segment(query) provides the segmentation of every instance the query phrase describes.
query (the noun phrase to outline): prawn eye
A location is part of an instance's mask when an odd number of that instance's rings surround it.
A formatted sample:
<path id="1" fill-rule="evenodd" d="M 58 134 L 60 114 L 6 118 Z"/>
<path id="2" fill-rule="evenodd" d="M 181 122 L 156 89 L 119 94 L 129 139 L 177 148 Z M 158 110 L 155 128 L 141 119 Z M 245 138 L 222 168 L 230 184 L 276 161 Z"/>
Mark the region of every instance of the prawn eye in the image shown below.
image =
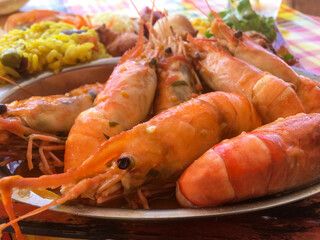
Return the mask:
<path id="1" fill-rule="evenodd" d="M 127 169 L 130 165 L 131 161 L 129 157 L 123 156 L 125 157 L 120 157 L 117 161 L 117 165 L 119 169 L 123 170 Z"/>
<path id="2" fill-rule="evenodd" d="M 202 53 L 198 51 L 197 50 L 194 54 L 194 58 L 198 60 L 202 60 L 204 57 Z"/>
<path id="3" fill-rule="evenodd" d="M 152 58 L 149 63 L 151 65 L 149 66 L 153 66 L 157 67 L 157 60 L 154 58 Z"/>
<path id="4" fill-rule="evenodd" d="M 166 55 L 167 54 L 171 54 L 172 52 L 172 48 L 171 47 L 167 47 L 165 50 Z"/>
<path id="5" fill-rule="evenodd" d="M 4 104 L 0 104 L 0 114 L 3 114 L 7 112 L 7 106 Z"/>
<path id="6" fill-rule="evenodd" d="M 234 35 L 235 35 L 236 38 L 241 38 L 243 34 L 242 31 L 238 30 L 239 31 L 236 31 Z"/>
<path id="7" fill-rule="evenodd" d="M 90 90 L 87 92 L 90 97 L 92 97 L 93 101 L 97 96 L 97 93 L 91 90 Z"/>

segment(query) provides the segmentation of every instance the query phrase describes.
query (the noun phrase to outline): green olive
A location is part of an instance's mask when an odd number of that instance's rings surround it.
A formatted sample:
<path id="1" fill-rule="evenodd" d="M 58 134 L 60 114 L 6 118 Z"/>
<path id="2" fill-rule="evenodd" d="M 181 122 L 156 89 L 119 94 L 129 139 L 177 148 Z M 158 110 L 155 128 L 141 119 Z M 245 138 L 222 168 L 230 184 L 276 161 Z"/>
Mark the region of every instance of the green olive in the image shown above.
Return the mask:
<path id="1" fill-rule="evenodd" d="M 15 69 L 16 69 L 20 66 L 21 58 L 17 52 L 17 51 L 13 49 L 9 49 L 1 54 L 0 57 L 1 63 L 5 66 Z"/>

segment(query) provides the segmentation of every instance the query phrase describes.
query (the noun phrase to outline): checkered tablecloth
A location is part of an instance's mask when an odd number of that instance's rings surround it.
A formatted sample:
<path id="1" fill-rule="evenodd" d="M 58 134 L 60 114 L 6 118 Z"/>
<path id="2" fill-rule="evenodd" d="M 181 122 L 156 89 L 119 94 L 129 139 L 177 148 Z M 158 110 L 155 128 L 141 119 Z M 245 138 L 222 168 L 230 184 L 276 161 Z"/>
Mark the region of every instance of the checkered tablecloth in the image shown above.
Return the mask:
<path id="1" fill-rule="evenodd" d="M 320 23 L 309 16 L 292 9 L 285 5 L 282 5 L 280 9 L 277 21 L 282 34 L 288 44 L 291 51 L 295 56 L 299 58 L 305 69 L 315 73 L 320 74 Z M 79 14 L 86 14 L 117 10 L 122 12 L 131 16 L 138 16 L 133 6 L 129 0 L 111 0 L 113 1 L 99 0 L 30 0 L 20 11 L 26 11 L 34 9 L 48 9 Z M 170 13 L 181 13 L 190 16 L 204 16 L 194 6 L 201 9 L 205 12 L 209 12 L 204 0 L 159 0 L 155 2 L 158 9 L 166 9 Z M 218 11 L 225 9 L 227 5 L 227 0 L 216 0 L 209 3 Z M 151 6 L 151 0 L 134 0 L 137 9 L 141 9 L 147 5 Z"/>

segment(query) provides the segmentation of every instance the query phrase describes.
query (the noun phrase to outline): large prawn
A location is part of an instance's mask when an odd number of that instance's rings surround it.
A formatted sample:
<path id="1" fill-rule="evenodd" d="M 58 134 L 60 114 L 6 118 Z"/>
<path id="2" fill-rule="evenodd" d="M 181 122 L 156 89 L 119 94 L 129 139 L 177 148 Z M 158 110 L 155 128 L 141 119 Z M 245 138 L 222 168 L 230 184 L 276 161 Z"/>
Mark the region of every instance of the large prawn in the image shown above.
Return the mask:
<path id="1" fill-rule="evenodd" d="M 320 113 L 304 114 L 302 113 L 285 119 L 280 119 L 271 124 L 265 125 L 249 133 L 244 133 L 232 139 L 224 141 L 210 149 L 190 166 L 182 175 L 177 183 L 176 194 L 177 198 L 182 206 L 189 207 L 194 207 L 215 206 L 227 203 L 241 201 L 246 199 L 260 197 L 266 195 L 274 194 L 311 184 L 320 179 Z"/>
<path id="2" fill-rule="evenodd" d="M 150 120 L 116 136 L 103 143 L 99 149 L 79 166 L 70 169 L 64 173 L 56 175 L 45 175 L 38 178 L 24 178 L 17 176 L 7 177 L 0 180 L 0 188 L 2 193 L 3 201 L 11 221 L 18 233 L 16 222 L 29 216 L 36 214 L 53 206 L 81 196 L 87 198 L 95 199 L 100 203 L 113 199 L 132 195 L 135 191 L 141 200 L 137 202 L 148 209 L 148 204 L 143 193 L 143 188 L 161 190 L 161 186 L 173 186 L 182 171 L 211 146 L 225 138 L 236 135 L 243 131 L 253 129 L 261 124 L 259 117 L 247 99 L 237 94 L 216 92 L 202 95 L 165 111 Z M 12 188 L 26 188 L 30 189 L 45 188 L 55 188 L 63 185 L 63 195 L 48 205 L 19 218 L 15 219 L 10 199 Z M 3 224 L 0 229 L 4 229 L 8 224 Z"/>
<path id="3" fill-rule="evenodd" d="M 192 56 L 201 77 L 213 90 L 239 93 L 248 98 L 256 108 L 264 123 L 268 123 L 273 121 L 280 117 L 287 117 L 301 112 L 305 112 L 304 108 L 296 93 L 290 84 L 268 73 L 264 72 L 249 64 L 241 60 L 231 56 L 219 49 L 210 41 L 203 39 L 195 39 L 190 36 L 188 38 L 190 43 L 189 48 L 190 56 Z"/>
<path id="4" fill-rule="evenodd" d="M 211 27 L 211 31 L 214 35 L 220 48 L 224 49 L 233 56 L 243 60 L 248 63 L 253 65 L 262 70 L 270 73 L 291 84 L 293 88 L 296 92 L 305 109 L 306 113 L 316 112 L 320 112 L 320 83 L 299 75 L 286 63 L 280 58 L 259 45 L 254 41 L 240 31 L 236 31 L 230 28 L 216 12 L 208 5 L 212 14 L 214 17 Z"/>
<path id="5" fill-rule="evenodd" d="M 54 95 L 42 97 L 36 96 L 23 100 L 16 101 L 6 104 L 1 104 L 0 129 L 1 156 L 6 159 L 0 164 L 3 165 L 11 161 L 20 160 L 27 158 L 29 170 L 33 169 L 32 154 L 32 149 L 34 145 L 39 147 L 39 154 L 41 161 L 39 166 L 41 171 L 45 174 L 50 174 L 55 171 L 54 167 L 57 166 L 61 167 L 63 164 L 51 151 L 64 149 L 64 141 L 63 137 L 66 137 L 77 116 L 83 111 L 93 106 L 94 99 L 102 89 L 103 84 L 97 83 L 82 86 L 69 92 L 64 95 Z M 39 145 L 34 140 L 40 140 L 43 142 Z M 24 157 L 22 152 L 28 152 Z M 53 160 L 49 162 L 48 158 Z M 51 145 L 47 145 L 50 141 Z"/>
<path id="6" fill-rule="evenodd" d="M 154 103 L 153 110 L 155 114 L 186 101 L 196 96 L 201 93 L 202 86 L 198 77 L 193 68 L 191 61 L 187 58 L 186 51 L 184 47 L 184 43 L 180 37 L 178 41 L 176 36 L 171 36 L 164 39 L 160 38 L 166 47 L 162 48 L 162 51 L 160 51 L 159 60 L 157 71 L 158 79 L 158 83 L 156 97 Z"/>
<path id="7" fill-rule="evenodd" d="M 153 48 L 152 42 L 144 43 L 143 29 L 141 26 L 139 36 L 139 40 L 135 48 L 129 51 L 124 55 L 106 83 L 104 89 L 99 93 L 94 102 L 95 106 L 81 113 L 72 127 L 67 139 L 65 151 L 65 171 L 75 168 L 79 166 L 98 149 L 100 145 L 110 137 L 116 135 L 125 130 L 131 129 L 134 126 L 147 119 L 149 113 L 153 102 L 157 83 L 156 68 L 158 50 Z"/>

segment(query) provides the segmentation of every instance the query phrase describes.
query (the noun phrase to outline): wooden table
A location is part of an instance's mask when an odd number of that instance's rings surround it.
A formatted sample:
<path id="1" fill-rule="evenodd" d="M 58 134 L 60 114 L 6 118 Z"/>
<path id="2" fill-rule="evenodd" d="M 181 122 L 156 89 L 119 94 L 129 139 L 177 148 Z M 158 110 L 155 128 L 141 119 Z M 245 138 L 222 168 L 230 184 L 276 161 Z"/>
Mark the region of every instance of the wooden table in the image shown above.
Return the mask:
<path id="1" fill-rule="evenodd" d="M 81 217 L 55 212 L 49 210 L 43 213 L 30 218 L 20 223 L 23 233 L 27 234 L 48 236 L 65 237 L 69 237 L 81 239 L 146 239 L 150 240 L 155 239 L 228 239 L 232 240 L 237 239 L 241 240 L 252 239 L 288 240 L 301 239 L 316 240 L 320 239 L 320 194 L 316 196 L 291 204 L 263 211 L 233 216 L 204 218 L 202 219 L 171 221 L 119 221 Z M 17 215 L 21 215 L 35 208 L 34 207 L 19 203 L 14 203 L 14 207 Z M 7 222 L 7 217 L 2 205 L 0 205 L 0 222 Z M 2 26 L 7 16 L 0 16 L 0 25 Z M 11 232 L 13 228 L 9 228 L 5 230 Z"/>

